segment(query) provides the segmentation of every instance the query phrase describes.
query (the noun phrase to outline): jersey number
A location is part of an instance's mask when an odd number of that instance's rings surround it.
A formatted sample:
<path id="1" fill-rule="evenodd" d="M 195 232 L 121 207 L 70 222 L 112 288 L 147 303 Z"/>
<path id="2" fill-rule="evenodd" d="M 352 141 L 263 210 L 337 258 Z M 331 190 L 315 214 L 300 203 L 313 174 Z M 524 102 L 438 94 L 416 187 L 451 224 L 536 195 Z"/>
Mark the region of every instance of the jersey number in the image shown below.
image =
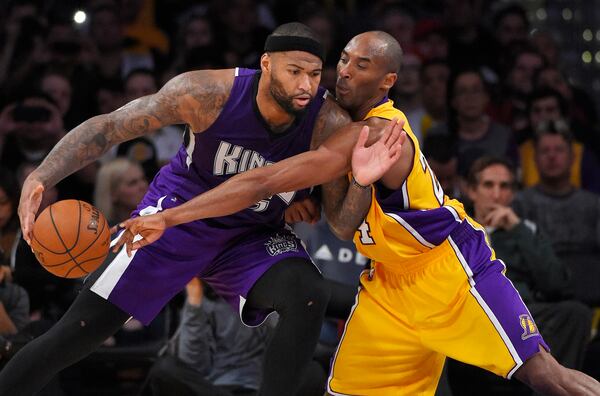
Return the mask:
<path id="1" fill-rule="evenodd" d="M 435 176 L 422 152 L 420 154 L 420 160 L 424 174 L 425 173 L 429 172 L 431 178 L 433 189 L 434 194 L 440 206 L 444 205 L 444 193 L 440 183 Z"/>
<path id="2" fill-rule="evenodd" d="M 363 221 L 361 225 L 359 226 L 358 230 L 360 233 L 360 240 L 363 245 L 371 245 L 375 244 L 375 242 L 371 236 L 370 234 L 371 230 L 370 231 L 370 226 L 367 221 Z"/>

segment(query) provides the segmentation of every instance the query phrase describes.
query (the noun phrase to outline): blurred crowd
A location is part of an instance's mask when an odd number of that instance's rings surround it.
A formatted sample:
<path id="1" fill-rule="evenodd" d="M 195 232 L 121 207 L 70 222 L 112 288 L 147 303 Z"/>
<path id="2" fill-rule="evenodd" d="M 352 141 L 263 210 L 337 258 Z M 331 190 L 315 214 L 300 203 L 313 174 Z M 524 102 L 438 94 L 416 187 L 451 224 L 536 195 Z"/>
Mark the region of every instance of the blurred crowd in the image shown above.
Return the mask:
<path id="1" fill-rule="evenodd" d="M 594 309 L 600 306 L 600 162 L 600 132 L 596 104 L 584 88 L 573 85 L 562 64 L 559 33 L 532 28 L 526 11 L 517 1 L 451 0 L 405 2 L 388 0 L 287 2 L 272 0 L 216 0 L 212 1 L 98 0 L 65 1 L 15 0 L 0 8 L 0 314 L 0 364 L 11 356 L 10 349 L 30 340 L 57 320 L 66 310 L 82 283 L 52 276 L 41 268 L 21 237 L 16 213 L 21 183 L 68 131 L 90 117 L 113 111 L 133 99 L 155 92 L 174 75 L 195 69 L 243 67 L 257 68 L 267 34 L 279 24 L 296 20 L 313 28 L 321 37 L 327 52 L 321 84 L 334 93 L 338 55 L 350 37 L 365 30 L 382 29 L 397 38 L 404 52 L 401 72 L 389 98 L 405 113 L 427 159 L 447 194 L 464 202 L 471 216 L 485 226 L 498 256 L 506 262 L 508 275 L 528 304 L 560 362 L 598 376 L 600 363 L 589 357 L 597 321 Z M 58 200 L 73 198 L 95 203 L 112 225 L 128 217 L 142 197 L 155 174 L 181 148 L 184 125 L 175 125 L 115 147 L 98 160 L 44 192 L 42 208 Z M 106 343 L 102 361 L 111 360 L 110 347 L 134 348 L 128 354 L 140 358 L 124 368 L 105 369 L 122 383 L 145 381 L 145 391 L 160 394 L 161 385 L 145 376 L 158 344 L 187 328 L 178 311 L 184 305 L 184 319 L 195 316 L 191 306 L 200 307 L 197 286 L 195 303 L 182 296 L 147 329 L 133 321 Z M 316 226 L 302 229 L 312 250 L 326 275 L 352 286 L 366 260 L 359 260 L 351 245 L 338 246 L 339 255 L 322 256 L 322 247 L 333 243 L 326 227 Z M 82 368 L 49 389 L 47 394 L 81 394 Z M 241 384 L 239 393 L 225 382 L 224 394 L 251 394 L 258 381 L 254 378 Z M 324 332 L 325 346 L 335 345 L 336 323 Z M 501 392 L 504 386 L 484 377 L 485 386 Z M 468 390 L 450 378 L 455 394 L 468 394 Z M 460 380 L 465 368 L 454 366 L 448 371 Z M 218 303 L 206 304 L 213 312 Z"/>

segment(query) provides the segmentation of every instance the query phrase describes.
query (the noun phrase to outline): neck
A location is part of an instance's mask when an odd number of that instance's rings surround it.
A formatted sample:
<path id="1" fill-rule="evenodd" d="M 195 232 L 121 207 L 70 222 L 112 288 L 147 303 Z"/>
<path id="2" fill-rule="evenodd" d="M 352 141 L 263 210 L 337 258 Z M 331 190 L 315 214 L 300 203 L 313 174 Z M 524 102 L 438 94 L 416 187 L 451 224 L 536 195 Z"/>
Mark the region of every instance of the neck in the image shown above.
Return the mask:
<path id="1" fill-rule="evenodd" d="M 354 121 L 363 120 L 370 110 L 377 105 L 386 97 L 386 93 L 377 96 L 372 98 L 368 100 L 358 108 L 354 110 L 350 110 L 350 113 Z"/>
<path id="2" fill-rule="evenodd" d="M 484 116 L 476 118 L 465 118 L 459 116 L 459 122 L 458 135 L 462 138 L 468 140 L 476 140 L 484 136 L 488 130 L 489 122 L 488 118 Z"/>
<path id="3" fill-rule="evenodd" d="M 259 81 L 258 91 L 256 98 L 258 109 L 262 117 L 273 131 L 277 131 L 284 130 L 293 123 L 295 117 L 286 112 L 275 100 L 269 92 L 269 88 L 265 79 L 262 75 Z"/>
<path id="4" fill-rule="evenodd" d="M 569 193 L 573 191 L 574 187 L 568 178 L 545 179 L 541 178 L 538 185 L 541 191 L 550 195 L 564 195 Z"/>

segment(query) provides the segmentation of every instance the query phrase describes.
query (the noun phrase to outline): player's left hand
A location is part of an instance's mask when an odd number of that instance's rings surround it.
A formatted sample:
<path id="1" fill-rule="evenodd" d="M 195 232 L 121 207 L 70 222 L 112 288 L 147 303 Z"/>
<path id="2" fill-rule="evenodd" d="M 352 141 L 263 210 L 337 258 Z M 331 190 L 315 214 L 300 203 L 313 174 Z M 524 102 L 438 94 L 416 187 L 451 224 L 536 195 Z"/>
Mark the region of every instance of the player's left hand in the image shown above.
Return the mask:
<path id="1" fill-rule="evenodd" d="M 131 257 L 131 252 L 152 243 L 160 238 L 166 229 L 166 223 L 162 211 L 155 214 L 137 217 L 127 220 L 111 228 L 111 233 L 119 232 L 120 227 L 123 231 L 119 239 L 113 247 L 113 252 L 118 252 L 121 247 L 125 244 L 128 256 Z M 138 234 L 141 238 L 135 238 Z"/>
<path id="2" fill-rule="evenodd" d="M 355 181 L 361 185 L 367 186 L 380 179 L 400 157 L 402 145 L 406 138 L 406 132 L 403 131 L 404 121 L 395 118 L 387 124 L 378 140 L 369 147 L 365 146 L 369 136 L 369 128 L 366 126 L 362 129 L 352 154 L 352 171 Z"/>

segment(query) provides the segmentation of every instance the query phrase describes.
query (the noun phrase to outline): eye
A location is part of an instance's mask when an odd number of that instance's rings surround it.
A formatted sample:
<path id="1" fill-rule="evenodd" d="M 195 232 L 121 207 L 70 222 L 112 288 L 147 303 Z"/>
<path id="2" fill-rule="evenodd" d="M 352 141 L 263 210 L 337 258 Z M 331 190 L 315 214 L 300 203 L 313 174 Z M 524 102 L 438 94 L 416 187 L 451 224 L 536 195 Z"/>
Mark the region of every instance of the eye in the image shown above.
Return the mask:
<path id="1" fill-rule="evenodd" d="M 314 71 L 312 74 L 313 77 L 317 77 L 321 75 L 321 71 Z"/>
<path id="2" fill-rule="evenodd" d="M 292 75 L 299 75 L 300 73 L 300 71 L 296 69 L 290 71 Z"/>
<path id="3" fill-rule="evenodd" d="M 358 63 L 360 64 L 357 64 L 357 67 L 362 70 L 365 70 L 367 68 L 366 65 L 362 64 Z"/>
<path id="4" fill-rule="evenodd" d="M 347 58 L 342 56 L 340 59 L 340 63 L 346 64 L 348 62 Z"/>

